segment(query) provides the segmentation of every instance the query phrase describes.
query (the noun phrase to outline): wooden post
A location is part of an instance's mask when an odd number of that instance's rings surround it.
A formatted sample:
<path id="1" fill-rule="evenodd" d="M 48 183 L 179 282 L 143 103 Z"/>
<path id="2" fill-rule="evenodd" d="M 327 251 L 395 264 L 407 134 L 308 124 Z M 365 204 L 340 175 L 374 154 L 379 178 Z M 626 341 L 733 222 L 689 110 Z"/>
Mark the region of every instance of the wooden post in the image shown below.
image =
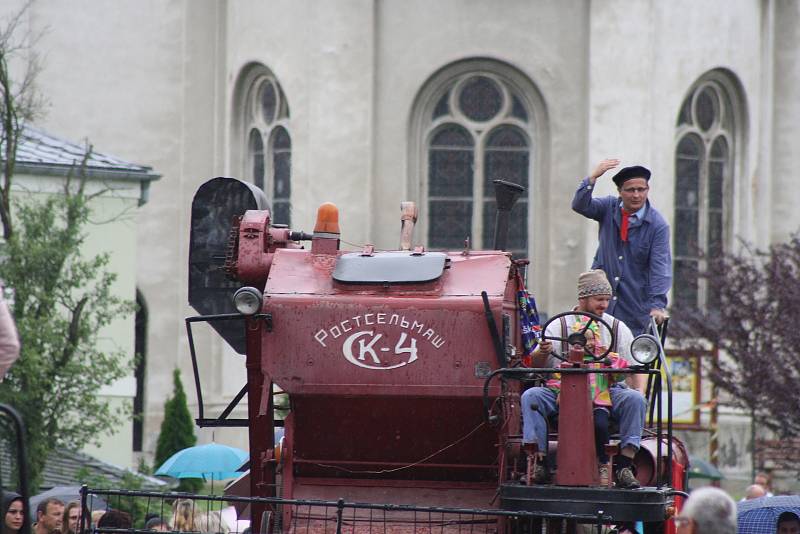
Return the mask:
<path id="1" fill-rule="evenodd" d="M 711 434 L 709 441 L 709 455 L 711 464 L 718 468 L 719 462 L 718 454 L 719 448 L 719 444 L 718 407 L 718 399 L 719 391 L 717 385 L 712 381 L 711 393 L 710 412 L 709 426 Z M 717 372 L 719 363 L 718 358 L 718 348 L 714 347 L 712 355 L 712 372 Z M 714 481 L 713 485 L 719 486 L 719 481 Z"/>

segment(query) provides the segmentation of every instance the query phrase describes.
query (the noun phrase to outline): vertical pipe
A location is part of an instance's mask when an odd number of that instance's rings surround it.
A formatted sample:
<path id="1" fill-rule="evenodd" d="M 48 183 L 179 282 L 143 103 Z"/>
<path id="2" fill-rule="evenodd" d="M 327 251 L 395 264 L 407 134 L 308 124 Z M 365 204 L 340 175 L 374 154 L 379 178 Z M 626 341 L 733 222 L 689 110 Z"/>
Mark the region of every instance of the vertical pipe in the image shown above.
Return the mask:
<path id="1" fill-rule="evenodd" d="M 250 455 L 250 497 L 275 497 L 275 464 L 270 462 L 271 458 L 267 458 L 267 451 L 274 449 L 274 430 L 272 392 L 272 383 L 261 371 L 262 347 L 261 341 L 263 321 L 263 317 L 248 317 L 246 321 L 246 363 L 248 386 L 249 445 Z M 251 504 L 252 532 L 262 532 L 267 525 L 261 525 L 266 507 L 264 503 L 255 503 Z M 266 402 L 266 410 L 261 410 L 261 405 Z"/>
<path id="2" fill-rule="evenodd" d="M 86 484 L 82 484 L 80 491 L 81 503 L 80 511 L 81 511 L 78 528 L 78 533 L 83 533 L 87 531 L 90 525 L 87 524 L 87 519 L 90 513 L 88 505 L 88 488 Z M 27 512 L 27 508 L 26 506 L 26 514 Z"/>
<path id="3" fill-rule="evenodd" d="M 344 499 L 340 498 L 337 502 L 337 506 L 336 519 L 337 520 L 336 527 L 336 534 L 342 534 L 342 523 L 344 503 Z"/>
<path id="4" fill-rule="evenodd" d="M 751 480 L 755 480 L 757 469 L 756 446 L 756 417 L 755 408 L 751 408 L 751 421 L 750 430 L 751 452 Z"/>
<path id="5" fill-rule="evenodd" d="M 411 250 L 412 246 L 413 229 L 418 217 L 418 212 L 414 202 L 404 201 L 401 204 L 401 229 L 400 250 L 406 251 Z"/>
<path id="6" fill-rule="evenodd" d="M 510 212 L 521 194 L 525 191 L 525 188 L 517 184 L 501 180 L 492 180 L 495 186 L 496 204 L 497 210 L 493 246 L 493 250 L 505 250 L 506 246 L 509 226 Z"/>

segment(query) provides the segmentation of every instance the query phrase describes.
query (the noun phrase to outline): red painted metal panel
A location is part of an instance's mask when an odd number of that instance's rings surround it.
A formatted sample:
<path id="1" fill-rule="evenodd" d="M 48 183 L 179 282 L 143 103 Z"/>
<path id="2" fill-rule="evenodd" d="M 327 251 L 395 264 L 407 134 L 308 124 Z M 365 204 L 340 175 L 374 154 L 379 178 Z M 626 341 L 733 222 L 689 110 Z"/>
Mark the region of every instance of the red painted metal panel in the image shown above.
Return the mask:
<path id="1" fill-rule="evenodd" d="M 263 368 L 281 388 L 293 394 L 324 395 L 398 395 L 474 397 L 482 394 L 483 377 L 487 371 L 497 367 L 497 359 L 486 323 L 480 292 L 486 289 L 498 326 L 501 320 L 510 262 L 506 255 L 497 253 L 472 256 L 452 256 L 451 266 L 438 281 L 427 284 L 385 287 L 378 285 L 341 287 L 330 278 L 335 258 L 327 256 L 312 256 L 308 251 L 278 250 L 266 288 L 264 311 L 272 315 L 273 331 L 263 333 Z"/>
<path id="2" fill-rule="evenodd" d="M 505 312 L 515 334 L 514 289 L 509 290 L 511 262 L 504 253 L 450 254 L 448 267 L 437 281 L 412 285 L 345 285 L 331 279 L 337 256 L 281 249 L 275 253 L 267 283 L 263 311 L 271 315 L 272 331 L 262 330 L 262 372 L 291 395 L 291 416 L 286 422 L 286 441 L 291 450 L 283 469 L 284 497 L 296 496 L 295 489 L 311 479 L 336 484 L 359 480 L 374 480 L 374 484 L 441 483 L 453 489 L 461 484 L 486 484 L 494 489 L 498 481 L 498 431 L 483 421 L 482 393 L 485 375 L 499 365 L 486 320 L 480 292 L 487 292 L 498 327 Z M 495 385 L 490 394 L 499 395 L 499 385 Z"/>
<path id="3" fill-rule="evenodd" d="M 294 427 L 293 456 L 296 476 L 408 480 L 497 481 L 497 463 L 496 430 L 483 422 L 481 405 L 478 399 L 395 397 L 325 397 L 295 396 L 292 405 L 295 421 L 310 422 Z"/>

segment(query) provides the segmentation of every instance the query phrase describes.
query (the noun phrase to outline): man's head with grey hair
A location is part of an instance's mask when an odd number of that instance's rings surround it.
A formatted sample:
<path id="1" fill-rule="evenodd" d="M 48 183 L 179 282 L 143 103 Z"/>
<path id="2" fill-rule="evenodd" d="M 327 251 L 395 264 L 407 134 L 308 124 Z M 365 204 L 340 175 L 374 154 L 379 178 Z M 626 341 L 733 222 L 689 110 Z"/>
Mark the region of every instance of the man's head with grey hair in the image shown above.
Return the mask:
<path id="1" fill-rule="evenodd" d="M 690 495 L 675 522 L 678 527 L 678 534 L 736 534 L 737 530 L 736 504 L 728 494 L 719 488 L 709 486 L 696 489 Z"/>

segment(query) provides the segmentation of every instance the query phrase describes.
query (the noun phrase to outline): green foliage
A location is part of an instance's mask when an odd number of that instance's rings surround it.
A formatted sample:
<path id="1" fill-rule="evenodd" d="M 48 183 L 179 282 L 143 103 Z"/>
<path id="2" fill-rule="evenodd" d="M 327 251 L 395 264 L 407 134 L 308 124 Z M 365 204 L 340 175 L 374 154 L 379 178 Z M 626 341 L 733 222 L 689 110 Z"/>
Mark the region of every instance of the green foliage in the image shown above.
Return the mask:
<path id="1" fill-rule="evenodd" d="M 194 433 L 194 422 L 189 411 L 186 397 L 178 369 L 174 369 L 174 388 L 172 397 L 165 402 L 164 415 L 158 440 L 155 457 L 155 465 L 160 466 L 175 453 L 186 448 L 194 446 L 198 441 Z M 203 487 L 203 481 L 199 479 L 181 479 L 180 484 L 177 490 L 195 493 Z"/>
<path id="2" fill-rule="evenodd" d="M 81 251 L 90 214 L 91 197 L 84 192 L 84 180 L 72 185 L 68 179 L 64 192 L 38 199 L 28 196 L 15 199 L 15 231 L 3 246 L 0 276 L 12 291 L 13 310 L 22 346 L 21 355 L 0 387 L 0 401 L 14 405 L 24 417 L 27 431 L 31 486 L 38 487 L 46 458 L 57 448 L 80 449 L 88 443 L 96 443 L 102 434 L 113 430 L 123 422 L 124 409 L 113 409 L 98 393 L 102 388 L 131 373 L 132 363 L 124 350 L 104 347 L 99 334 L 112 321 L 134 313 L 134 303 L 115 297 L 111 290 L 117 276 L 107 271 L 108 254 L 85 258 Z"/>
<path id="3" fill-rule="evenodd" d="M 138 465 L 136 469 L 139 473 L 150 476 L 153 475 L 153 468 L 148 464 L 144 458 L 140 458 Z"/>

